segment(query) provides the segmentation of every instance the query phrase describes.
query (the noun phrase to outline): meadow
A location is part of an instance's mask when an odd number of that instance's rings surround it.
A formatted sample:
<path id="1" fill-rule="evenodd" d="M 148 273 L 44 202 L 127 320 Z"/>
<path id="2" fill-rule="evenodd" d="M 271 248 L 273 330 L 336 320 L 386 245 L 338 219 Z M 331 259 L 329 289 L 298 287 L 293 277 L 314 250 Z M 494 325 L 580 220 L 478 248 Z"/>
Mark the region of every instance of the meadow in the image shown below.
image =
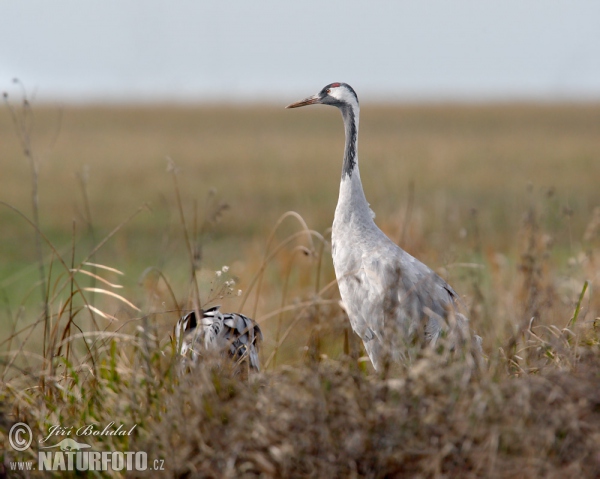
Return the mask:
<path id="1" fill-rule="evenodd" d="M 395 105 L 362 104 L 359 146 L 361 177 L 378 225 L 401 246 L 445 277 L 465 300 L 472 329 L 483 337 L 484 367 L 466 357 L 450 360 L 450 352 L 421 351 L 414 362 L 378 376 L 367 363 L 338 303 L 328 237 L 337 198 L 343 147 L 343 130 L 338 111 L 324 107 L 291 112 L 277 106 L 81 106 L 25 105 L 11 96 L 0 112 L 0 292 L 3 304 L 0 327 L 1 379 L 0 436 L 18 418 L 42 434 L 51 424 L 138 423 L 136 437 L 98 439 L 99 450 L 146 450 L 150 456 L 163 458 L 170 477 L 593 477 L 600 473 L 599 298 L 594 288 L 600 279 L 600 104 Z M 204 307 L 216 304 L 257 318 L 265 335 L 261 356 L 264 372 L 241 383 L 218 358 L 209 358 L 196 374 L 178 378 L 170 335 L 180 311 L 197 303 Z M 6 465 L 16 455 L 7 448 L 3 458 Z"/>

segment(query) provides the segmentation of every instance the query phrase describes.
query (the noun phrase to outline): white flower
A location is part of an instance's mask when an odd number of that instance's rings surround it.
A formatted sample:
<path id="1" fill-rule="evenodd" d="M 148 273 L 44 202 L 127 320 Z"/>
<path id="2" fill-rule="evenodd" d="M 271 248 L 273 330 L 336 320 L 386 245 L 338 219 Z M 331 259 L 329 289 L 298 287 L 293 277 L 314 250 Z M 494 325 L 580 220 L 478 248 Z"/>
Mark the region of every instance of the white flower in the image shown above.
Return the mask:
<path id="1" fill-rule="evenodd" d="M 222 273 L 222 271 L 218 270 L 220 271 L 216 271 L 215 273 L 217 277 L 220 277 Z"/>
<path id="2" fill-rule="evenodd" d="M 237 294 L 238 297 L 242 295 L 242 290 L 240 289 L 238 289 Z"/>
<path id="3" fill-rule="evenodd" d="M 229 270 L 229 266 L 223 266 L 222 268 L 222 272 L 227 273 Z"/>

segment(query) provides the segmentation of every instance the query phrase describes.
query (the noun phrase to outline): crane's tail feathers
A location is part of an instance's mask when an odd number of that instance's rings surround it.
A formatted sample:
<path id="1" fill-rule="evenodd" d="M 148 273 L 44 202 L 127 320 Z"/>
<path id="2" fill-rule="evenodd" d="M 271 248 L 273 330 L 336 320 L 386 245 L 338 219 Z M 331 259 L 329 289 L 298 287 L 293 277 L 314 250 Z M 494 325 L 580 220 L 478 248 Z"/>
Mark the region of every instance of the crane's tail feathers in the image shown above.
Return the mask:
<path id="1" fill-rule="evenodd" d="M 207 355 L 211 353 L 230 356 L 234 366 L 248 365 L 248 369 L 260 371 L 259 349 L 263 336 L 259 326 L 255 321 L 248 317 L 238 313 L 220 313 L 220 306 L 216 306 L 209 309 L 200 311 L 202 316 L 199 321 L 194 310 L 189 312 L 180 318 L 175 328 L 175 335 L 178 351 L 181 357 L 181 362 L 185 370 L 198 362 L 199 357 Z"/>

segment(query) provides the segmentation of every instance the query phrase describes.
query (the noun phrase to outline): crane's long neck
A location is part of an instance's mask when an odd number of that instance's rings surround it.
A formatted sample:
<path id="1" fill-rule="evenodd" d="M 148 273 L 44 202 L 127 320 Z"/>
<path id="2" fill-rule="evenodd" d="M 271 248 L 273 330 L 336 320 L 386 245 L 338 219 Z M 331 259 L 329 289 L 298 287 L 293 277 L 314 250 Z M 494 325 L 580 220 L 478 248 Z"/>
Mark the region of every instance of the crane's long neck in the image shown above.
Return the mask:
<path id="1" fill-rule="evenodd" d="M 358 105 L 345 104 L 340 109 L 344 122 L 346 139 L 338 203 L 336 210 L 336 217 L 343 222 L 349 222 L 357 219 L 361 224 L 372 223 L 372 214 L 364 194 L 359 172 L 358 161 L 358 143 L 359 109 Z"/>
<path id="2" fill-rule="evenodd" d="M 349 179 L 356 173 L 358 175 L 358 157 L 357 153 L 358 139 L 359 115 L 359 107 L 346 104 L 340 107 L 344 123 L 346 140 L 345 145 L 342 173 L 342 181 Z"/>

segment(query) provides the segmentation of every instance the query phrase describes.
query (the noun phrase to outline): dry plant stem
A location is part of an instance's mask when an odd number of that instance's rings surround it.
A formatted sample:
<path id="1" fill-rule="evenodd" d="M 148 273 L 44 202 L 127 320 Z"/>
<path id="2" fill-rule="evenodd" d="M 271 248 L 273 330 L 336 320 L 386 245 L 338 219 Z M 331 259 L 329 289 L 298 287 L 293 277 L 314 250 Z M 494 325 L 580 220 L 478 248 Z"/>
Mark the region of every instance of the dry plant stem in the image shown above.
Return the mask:
<path id="1" fill-rule="evenodd" d="M 317 265 L 315 275 L 316 275 L 315 280 L 315 294 L 319 296 L 320 288 L 321 277 L 322 267 L 322 261 L 324 252 L 325 244 L 324 238 L 320 238 L 322 239 L 317 256 Z"/>
<path id="2" fill-rule="evenodd" d="M 52 318 L 48 310 L 48 316 L 44 315 L 44 325 L 43 350 L 43 357 L 47 359 L 47 353 L 46 349 L 48 337 L 50 331 L 52 327 L 51 322 Z M 45 297 L 48 298 L 50 297 L 50 279 L 52 275 L 52 268 L 54 261 L 54 252 L 52 252 L 51 255 L 48 277 L 45 294 Z"/>
<path id="3" fill-rule="evenodd" d="M 278 309 L 262 316 L 258 320 L 257 318 L 257 323 L 260 325 L 272 318 L 277 316 L 282 312 L 280 311 L 287 312 L 297 310 L 305 311 L 307 307 L 315 304 L 315 299 L 304 301 L 289 305 L 281 309 Z M 319 299 L 320 305 L 335 305 L 339 304 L 339 301 L 335 299 Z"/>
<path id="4" fill-rule="evenodd" d="M 5 379 L 6 375 L 10 369 L 17 357 L 23 353 L 24 346 L 28 341 L 32 334 L 38 324 L 43 321 L 43 318 L 39 319 L 34 323 L 25 327 L 18 331 L 16 331 L 16 322 L 15 325 L 15 331 L 11 335 L 5 342 L 12 343 L 12 338 L 18 339 L 23 332 L 29 330 L 26 338 L 22 341 L 17 350 L 15 350 L 13 354 L 11 359 L 6 363 L 5 368 L 3 372 L 2 378 L 2 382 L 5 383 Z M 27 356 L 23 356 L 24 361 L 26 362 L 29 368 L 29 363 L 27 363 Z"/>
<path id="5" fill-rule="evenodd" d="M 259 268 L 259 270 L 252 279 L 243 297 L 240 305 L 238 309 L 241 311 L 251 291 L 256 283 L 262 276 L 269 262 L 284 248 L 299 237 L 305 235 L 305 230 L 291 235 L 281 242 L 269 256 L 264 259 Z M 309 229 L 309 233 L 319 239 L 323 237 L 317 232 Z M 257 296 L 260 291 L 257 290 Z"/>
<path id="6" fill-rule="evenodd" d="M 255 304 L 253 310 L 252 317 L 255 317 L 256 315 L 262 282 L 262 273 L 265 269 L 261 267 L 267 263 L 268 263 L 268 259 L 269 251 L 276 232 L 286 218 L 292 217 L 298 220 L 303 230 L 307 235 L 311 250 L 314 250 L 314 246 L 312 240 L 311 233 L 306 223 L 300 214 L 294 211 L 288 211 L 281 216 L 277 221 L 268 238 L 263 259 L 263 262 L 261 266 L 259 280 L 257 288 Z M 240 308 L 241 309 L 245 303 L 249 290 L 248 290 L 242 301 Z"/>
<path id="7" fill-rule="evenodd" d="M 159 278 L 163 281 L 169 292 L 170 297 L 178 316 L 182 316 L 182 311 L 180 307 L 175 294 L 168 279 L 165 277 L 162 271 L 155 267 L 149 267 L 143 272 L 141 276 L 141 280 L 150 272 L 152 271 L 159 275 Z"/>
<path id="8" fill-rule="evenodd" d="M 193 235 L 192 237 L 194 241 L 192 245 L 193 251 L 193 268 L 197 269 L 201 267 L 201 263 L 203 258 L 202 242 L 203 234 L 204 225 L 206 222 L 206 217 L 199 231 L 198 220 L 198 202 L 196 198 L 194 198 L 193 203 L 193 224 L 192 229 Z"/>
<path id="9" fill-rule="evenodd" d="M 313 315 L 313 330 L 309 338 L 307 350 L 309 358 L 312 362 L 319 362 L 321 355 L 320 320 L 319 303 L 317 299 L 315 302 L 315 307 Z M 322 260 L 324 250 L 325 242 L 321 241 L 317 257 L 317 263 L 315 281 L 315 297 L 319 298 L 320 281 Z"/>
<path id="10" fill-rule="evenodd" d="M 103 239 L 97 246 L 93 248 L 91 252 L 80 262 L 80 265 L 89 264 L 97 267 L 100 266 L 93 263 L 88 263 L 89 260 L 119 231 L 128 223 L 133 220 L 136 216 L 144 210 L 148 209 L 147 205 L 145 204 L 141 206 L 133 213 L 119 224 L 107 235 Z M 107 268 L 105 269 L 112 270 L 111 268 Z"/>
<path id="11" fill-rule="evenodd" d="M 182 226 L 187 249 L 190 260 L 191 270 L 191 279 L 193 291 L 193 308 L 197 316 L 200 317 L 200 312 L 202 305 L 200 297 L 198 281 L 197 282 L 196 267 L 194 257 L 194 250 L 193 250 L 182 204 L 180 190 L 177 178 L 177 173 L 176 168 L 172 168 L 172 174 L 174 185 L 177 204 L 180 217 L 181 226 Z"/>
<path id="12" fill-rule="evenodd" d="M 8 343 L 6 348 L 7 352 L 11 350 L 12 343 L 12 339 L 14 338 L 16 331 L 17 324 L 21 316 L 21 313 L 24 311 L 23 308 L 19 308 L 14 319 L 11 311 L 9 302 L 5 291 L 2 291 L 2 295 L 7 307 L 7 313 L 8 317 L 12 320 L 11 322 L 10 333 L 8 339 Z M 6 366 L 2 376 L 2 382 L 6 373 Z"/>
<path id="13" fill-rule="evenodd" d="M 46 321 L 46 327 L 44 327 L 44 341 L 43 345 L 44 355 L 44 361 L 42 367 L 45 371 L 47 367 L 50 368 L 50 374 L 51 376 L 53 367 L 52 358 L 54 351 L 55 328 L 58 328 L 61 316 L 59 315 L 53 328 L 52 325 L 52 315 L 49 315 Z M 48 270 L 48 278 L 46 282 L 47 285 L 46 298 L 50 298 L 50 280 L 52 277 L 52 272 L 54 265 L 54 255 L 53 253 Z M 44 384 L 45 377 L 41 376 L 40 386 L 44 392 L 45 390 L 45 382 Z M 49 341 L 47 341 L 46 331 L 50 331 Z M 50 303 L 48 300 L 48 308 L 50 307 Z"/>
<path id="14" fill-rule="evenodd" d="M 87 189 L 87 176 L 85 172 L 78 172 L 76 174 L 80 187 L 82 195 L 84 207 L 85 222 L 86 222 L 92 245 L 96 245 L 96 238 L 95 231 L 92 219 L 91 209 L 88 196 Z M 92 304 L 94 301 L 94 297 L 92 292 L 91 300 Z M 93 280 L 91 286 L 94 287 L 95 285 L 95 280 Z M 91 272 L 95 274 L 96 272 L 95 267 Z M 90 259 L 94 259 L 91 256 Z"/>
<path id="15" fill-rule="evenodd" d="M 289 280 L 291 273 L 293 263 L 296 257 L 296 253 L 300 252 L 306 255 L 310 255 L 310 251 L 305 247 L 300 245 L 295 247 L 292 252 L 290 257 L 286 268 L 285 277 L 282 290 L 282 297 L 281 301 L 280 312 L 277 323 L 276 338 L 275 337 L 276 347 L 274 352 L 273 363 L 273 367 L 276 368 L 276 362 L 277 354 L 279 347 L 279 341 L 283 318 L 283 309 L 285 305 L 287 297 L 287 292 L 289 284 Z"/>
<path id="16" fill-rule="evenodd" d="M 285 341 L 295 326 L 304 318 L 304 314 L 310 307 L 315 305 L 316 301 L 315 300 L 311 300 L 288 306 L 282 309 L 285 313 L 287 311 L 300 310 L 292 322 L 285 331 L 278 342 L 265 363 L 265 370 L 268 368 L 276 353 L 281 346 Z M 280 313 L 280 311 L 275 311 L 263 317 L 259 320 L 256 321 L 261 324 L 268 319 Z M 318 300 L 319 304 L 328 305 L 338 304 L 338 300 Z"/>
<path id="17" fill-rule="evenodd" d="M 55 328 L 57 328 L 60 321 L 60 313 L 53 327 L 52 322 L 53 316 L 50 314 L 47 321 L 46 320 L 47 327 L 44 328 L 43 351 L 43 355 L 44 359 L 42 368 L 44 371 L 48 367 L 52 373 L 52 365 L 53 347 Z M 52 255 L 49 264 L 47 283 L 47 288 L 46 297 L 50 299 L 50 288 L 54 262 L 54 252 Z M 40 387 L 44 388 L 43 383 Z"/>
<path id="18" fill-rule="evenodd" d="M 71 265 L 74 270 L 75 262 L 75 250 L 76 228 L 76 224 L 74 220 L 73 223 L 72 246 Z M 74 283 L 71 277 L 70 284 L 70 298 L 73 298 L 74 292 Z M 72 299 L 69 303 L 69 318 L 73 318 L 73 302 Z M 66 361 L 68 362 L 69 360 L 70 344 L 68 344 L 66 352 Z M 70 332 L 70 324 L 65 330 L 65 335 L 69 336 Z M 58 354 L 60 357 L 60 349 Z M 93 303 L 93 297 L 91 301 Z"/>
<path id="19" fill-rule="evenodd" d="M 527 244 L 525 253 L 522 255 L 524 266 L 524 276 L 523 291 L 526 298 L 524 302 L 525 312 L 526 317 L 534 316 L 535 317 L 539 316 L 539 310 L 538 306 L 540 291 L 540 262 L 542 261 L 538 256 L 537 240 L 539 233 L 539 228 L 536 209 L 531 199 L 531 204 L 528 210 L 525 224 L 527 237 L 526 240 Z"/>
<path id="20" fill-rule="evenodd" d="M 108 331 L 87 331 L 73 334 L 63 340 L 57 344 L 57 347 L 61 347 L 65 345 L 78 339 L 84 339 L 92 337 L 103 338 L 124 339 L 130 341 L 137 346 L 141 345 L 143 343 L 137 337 L 130 334 L 121 333 Z"/>
<path id="21" fill-rule="evenodd" d="M 27 356 L 24 352 L 24 347 L 27 343 L 31 337 L 37 325 L 44 321 L 43 316 L 33 324 L 24 328 L 13 335 L 17 339 L 20 335 L 20 333 L 28 329 L 30 329 L 26 337 L 20 345 L 18 349 L 14 351 L 12 358 L 7 362 L 3 375 L 2 380 L 4 383 L 4 378 L 11 367 L 13 367 L 13 364 L 17 357 L 22 356 L 25 361 L 26 361 Z M 40 356 L 42 364 L 44 364 L 44 355 Z"/>
<path id="22" fill-rule="evenodd" d="M 74 269 L 71 271 L 76 273 L 85 275 L 93 278 L 94 281 L 98 281 L 112 288 L 119 289 L 123 287 L 122 285 L 116 284 L 109 281 L 96 274 L 86 270 L 82 269 Z M 98 267 L 98 265 L 90 263 L 84 263 L 87 265 L 92 265 L 92 267 L 95 271 Z"/>
<path id="23" fill-rule="evenodd" d="M 36 226 L 35 243 L 35 249 L 37 258 L 40 283 L 40 288 L 44 309 L 44 314 L 45 328 L 48 329 L 49 311 L 48 299 L 46 296 L 46 278 L 40 234 L 39 207 L 39 162 L 33 153 L 31 141 L 31 136 L 33 125 L 33 113 L 24 85 L 17 78 L 12 81 L 18 83 L 22 90 L 23 100 L 20 114 L 16 112 L 5 95 L 5 102 L 11 115 L 12 120 L 17 132 L 21 145 L 22 150 L 29 163 L 31 171 L 31 191 L 33 222 Z"/>
<path id="24" fill-rule="evenodd" d="M 122 275 L 123 273 L 115 269 L 106 266 L 87 262 L 93 256 L 119 231 L 128 223 L 134 219 L 140 212 L 147 208 L 146 205 L 143 205 L 111 231 L 79 264 L 76 268 L 72 268 L 69 272 L 70 277 L 78 273 L 93 274 L 81 269 L 84 264 L 96 268 L 108 270 Z M 54 247 L 44 235 L 42 236 L 52 250 L 52 254 L 58 256 L 64 267 L 65 265 L 56 249 Z M 15 208 L 8 204 L 0 201 L 0 204 L 3 204 L 16 212 L 31 224 L 31 221 Z M 64 283 L 63 288 L 54 291 L 54 296 L 49 299 L 52 303 L 68 283 Z M 97 292 L 98 288 L 83 288 L 92 292 Z M 92 320 L 97 329 L 99 328 L 92 314 Z M 105 281 L 102 281 L 113 287 L 113 285 Z"/>
<path id="25" fill-rule="evenodd" d="M 49 240 L 35 224 L 35 223 L 16 208 L 6 202 L 0 201 L 0 204 L 10 209 L 23 218 L 26 222 L 30 224 L 39 235 L 50 248 L 52 253 L 59 261 L 69 276 L 69 281 L 73 281 L 74 287 L 81 296 L 84 303 L 90 314 L 91 319 L 97 331 L 100 329 L 95 319 L 92 309 L 83 292 L 87 288 L 81 288 L 75 279 L 74 276 L 78 268 L 69 268 L 54 246 Z M 144 208 L 140 207 L 136 212 L 119 225 L 98 245 L 93 250 L 82 262 L 83 264 L 96 252 L 118 231 L 128 222 L 136 216 Z M 46 312 L 43 317 L 24 329 L 31 328 L 27 338 L 28 340 L 35 328 L 40 322 L 44 322 L 45 328 L 48 323 Z M 96 371 L 96 363 L 87 343 L 84 344 L 88 350 L 88 357 L 92 362 L 94 371 Z M 5 374 L 16 357 L 16 354 L 5 370 Z M 70 327 L 73 318 L 71 317 L 68 322 L 66 328 Z M 59 294 L 68 282 L 54 294 Z M 19 348 L 19 353 L 21 353 L 26 341 Z M 46 288 L 44 288 L 45 292 L 46 295 Z"/>
<path id="26" fill-rule="evenodd" d="M 567 325 L 569 328 L 574 326 L 577 320 L 580 313 L 581 307 L 582 302 L 588 287 L 589 282 L 586 280 L 583 285 L 573 316 L 570 320 Z"/>

